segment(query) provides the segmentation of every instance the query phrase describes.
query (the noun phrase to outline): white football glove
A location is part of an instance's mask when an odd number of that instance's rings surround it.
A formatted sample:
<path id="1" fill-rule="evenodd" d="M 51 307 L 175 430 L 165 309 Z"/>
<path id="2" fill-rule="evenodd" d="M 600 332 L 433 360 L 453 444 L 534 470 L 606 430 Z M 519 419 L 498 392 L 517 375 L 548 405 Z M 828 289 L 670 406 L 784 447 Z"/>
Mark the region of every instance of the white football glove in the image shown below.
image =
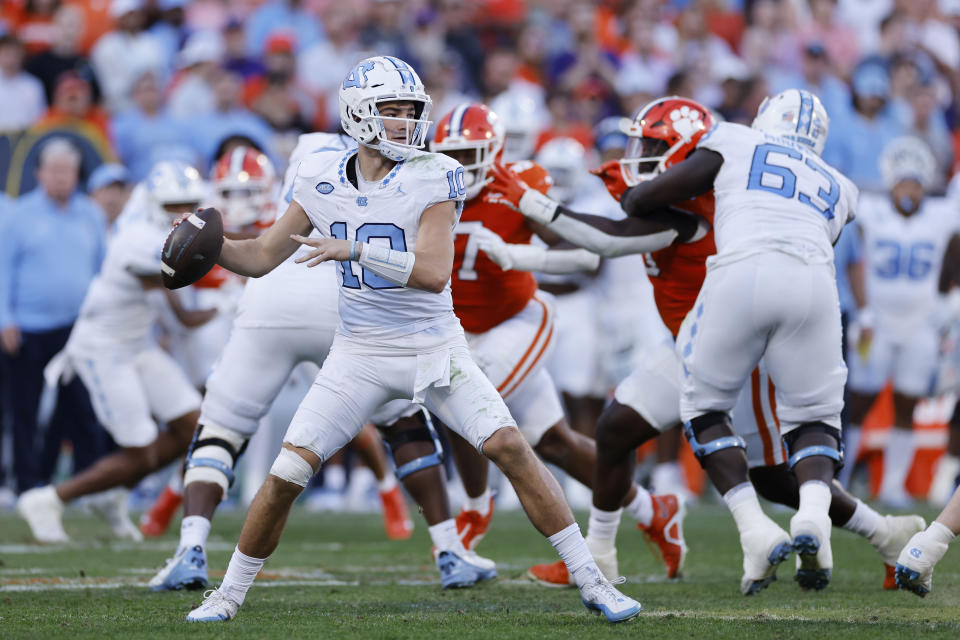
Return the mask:
<path id="1" fill-rule="evenodd" d="M 496 233 L 485 227 L 481 227 L 477 230 L 470 233 L 476 239 L 478 248 L 486 253 L 489 258 L 503 270 L 511 270 L 513 267 L 513 261 L 510 250 L 506 242 Z"/>

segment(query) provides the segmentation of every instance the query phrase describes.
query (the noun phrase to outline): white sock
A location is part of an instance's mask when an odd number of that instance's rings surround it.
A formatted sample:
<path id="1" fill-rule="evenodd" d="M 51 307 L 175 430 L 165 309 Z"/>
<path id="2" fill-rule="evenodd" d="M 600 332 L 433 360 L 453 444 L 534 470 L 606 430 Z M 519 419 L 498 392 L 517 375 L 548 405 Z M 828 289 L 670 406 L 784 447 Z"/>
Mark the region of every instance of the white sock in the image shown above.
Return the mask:
<path id="1" fill-rule="evenodd" d="M 629 514 L 642 526 L 648 526 L 652 520 L 654 512 L 651 494 L 644 488 L 637 485 L 637 492 L 634 499 L 623 509 Z"/>
<path id="2" fill-rule="evenodd" d="M 900 493 L 905 491 L 905 482 L 914 457 L 914 439 L 912 430 L 892 428 L 889 433 L 887 442 L 884 451 L 884 472 L 880 490 L 880 494 Z"/>
<path id="3" fill-rule="evenodd" d="M 848 521 L 842 525 L 843 529 L 853 532 L 864 537 L 871 538 L 880 526 L 882 521 L 882 516 L 876 511 L 857 498 L 857 505 L 854 513 Z"/>
<path id="4" fill-rule="evenodd" d="M 482 516 L 487 516 L 490 511 L 490 489 L 488 488 L 479 496 L 474 498 L 474 497 L 467 496 L 464 503 L 464 510 L 479 512 Z"/>
<path id="5" fill-rule="evenodd" d="M 832 498 L 830 486 L 820 480 L 812 480 L 803 483 L 799 489 L 799 505 L 798 512 L 805 511 L 812 512 L 818 514 L 827 514 L 831 504 Z"/>
<path id="6" fill-rule="evenodd" d="M 450 550 L 453 551 L 465 551 L 456 528 L 456 522 L 452 517 L 428 528 L 433 545 L 440 551 Z"/>
<path id="7" fill-rule="evenodd" d="M 386 493 L 392 491 L 397 485 L 397 478 L 393 473 L 388 471 L 383 479 L 383 480 L 378 481 L 377 485 L 379 494 Z"/>
<path id="8" fill-rule="evenodd" d="M 573 577 L 578 587 L 594 579 L 598 576 L 602 576 L 588 548 L 576 522 L 548 537 L 549 542 L 553 545 L 564 562 L 569 572 Z"/>
<path id="9" fill-rule="evenodd" d="M 751 483 L 745 482 L 730 489 L 723 495 L 723 499 L 727 505 L 735 521 L 738 531 L 742 532 L 753 523 L 766 517 L 759 503 L 755 489 Z"/>
<path id="10" fill-rule="evenodd" d="M 211 526 L 211 521 L 203 516 L 186 516 L 182 519 L 180 534 L 180 548 L 190 548 L 196 546 L 205 547 L 209 534 Z"/>
<path id="11" fill-rule="evenodd" d="M 222 593 L 239 604 L 243 603 L 246 594 L 267 559 L 259 559 L 248 556 L 239 551 L 237 546 L 232 556 L 226 572 L 219 588 Z"/>
<path id="12" fill-rule="evenodd" d="M 605 511 L 591 505 L 588 527 L 588 537 L 593 548 L 613 548 L 620 523 L 623 509 L 618 509 L 614 511 Z"/>
<path id="13" fill-rule="evenodd" d="M 656 493 L 660 494 L 675 490 L 684 486 L 684 478 L 683 471 L 679 463 L 675 461 L 656 464 L 651 474 L 651 486 Z"/>
<path id="14" fill-rule="evenodd" d="M 346 485 L 346 473 L 343 465 L 335 464 L 337 465 L 330 465 L 324 468 L 324 488 L 333 492 L 342 493 Z"/>

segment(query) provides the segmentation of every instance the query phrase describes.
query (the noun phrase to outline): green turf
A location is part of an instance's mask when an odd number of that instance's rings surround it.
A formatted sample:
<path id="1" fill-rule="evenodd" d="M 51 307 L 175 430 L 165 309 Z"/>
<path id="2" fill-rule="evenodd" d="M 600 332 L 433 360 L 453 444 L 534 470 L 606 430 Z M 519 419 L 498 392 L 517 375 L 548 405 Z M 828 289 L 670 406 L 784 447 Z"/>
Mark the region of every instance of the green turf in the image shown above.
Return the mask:
<path id="1" fill-rule="evenodd" d="M 739 595 L 740 552 L 730 515 L 716 505 L 694 506 L 686 522 L 690 550 L 684 580 L 669 582 L 637 533 L 625 525 L 620 532 L 620 568 L 629 580 L 621 589 L 642 601 L 644 612 L 639 619 L 614 627 L 585 612 L 574 590 L 544 589 L 522 579 L 528 564 L 555 559 L 550 547 L 519 514 L 498 514 L 479 551 L 499 561 L 500 579 L 470 590 L 443 592 L 429 554 L 429 540 L 422 521 L 410 542 L 385 541 L 378 516 L 294 514 L 280 547 L 233 622 L 201 625 L 183 622 L 184 614 L 201 600 L 198 592 L 152 594 L 143 585 L 176 543 L 173 535 L 140 545 L 126 544 L 111 549 L 103 524 L 81 514 L 69 516 L 65 526 L 77 542 L 69 548 L 47 549 L 30 545 L 27 527 L 9 512 L 0 514 L 0 638 L 211 638 L 434 638 L 446 633 L 453 640 L 468 638 L 575 638 L 621 636 L 656 638 L 921 638 L 960 638 L 960 549 L 954 549 L 937 569 L 933 593 L 923 600 L 905 592 L 885 592 L 880 589 L 883 572 L 879 557 L 866 542 L 842 530 L 834 534 L 835 575 L 830 587 L 822 593 L 803 593 L 792 580 L 792 560 L 779 571 L 781 580 L 754 598 Z M 217 517 L 209 561 L 213 571 L 224 571 L 241 522 L 241 514 L 231 513 Z M 774 516 L 785 526 L 789 515 L 781 511 Z"/>

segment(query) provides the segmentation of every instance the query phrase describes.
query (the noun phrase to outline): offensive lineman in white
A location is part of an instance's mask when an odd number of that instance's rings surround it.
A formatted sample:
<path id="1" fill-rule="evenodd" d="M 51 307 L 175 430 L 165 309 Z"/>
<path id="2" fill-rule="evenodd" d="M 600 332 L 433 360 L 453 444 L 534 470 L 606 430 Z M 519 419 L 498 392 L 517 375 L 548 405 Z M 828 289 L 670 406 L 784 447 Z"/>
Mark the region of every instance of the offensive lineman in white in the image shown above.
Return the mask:
<path id="1" fill-rule="evenodd" d="M 690 443 L 700 451 L 706 470 L 729 505 L 742 532 L 763 515 L 751 484 L 730 484 L 744 477 L 747 464 L 742 441 L 732 433 L 729 415 L 745 382 L 762 356 L 776 388 L 777 410 L 791 468 L 799 483 L 799 509 L 791 520 L 792 547 L 798 554 L 797 580 L 803 588 L 822 589 L 828 584 L 833 563 L 830 542 L 830 484 L 840 461 L 840 415 L 846 371 L 841 352 L 840 316 L 831 249 L 844 224 L 854 217 L 858 190 L 849 180 L 820 160 L 830 121 L 818 98 L 806 91 L 790 89 L 764 101 L 751 127 L 721 122 L 700 142 L 696 151 L 676 168 L 685 168 L 694 188 L 714 188 L 716 203 L 714 223 L 717 254 L 707 260 L 708 272 L 696 303 L 682 327 L 676 344 L 682 360 L 681 414 Z M 669 189 L 669 171 L 624 196 L 646 204 Z M 768 540 L 774 550 L 782 532 L 770 527 Z"/>
<path id="2" fill-rule="evenodd" d="M 583 604 L 616 622 L 638 615 L 641 605 L 617 591 L 599 572 L 557 484 L 524 439 L 495 389 L 474 363 L 453 310 L 449 286 L 453 255 L 453 232 L 464 196 L 463 167 L 448 157 L 420 152 L 427 130 L 431 102 L 414 70 L 397 58 L 382 56 L 363 60 L 346 77 L 339 92 L 341 125 L 360 145 L 357 152 L 315 154 L 301 163 L 288 212 L 257 240 L 225 241 L 219 263 L 239 274 L 258 277 L 271 271 L 303 243 L 316 248 L 302 260 L 313 266 L 329 260 L 340 261 L 340 326 L 328 358 L 290 425 L 281 452 L 248 512 L 241 536 L 222 583 L 187 619 L 193 621 L 227 620 L 234 617 L 257 573 L 278 544 L 290 507 L 322 462 L 354 437 L 377 407 L 394 398 L 418 400 L 496 463 L 513 484 L 532 522 L 553 543 L 579 585 Z M 314 227 L 325 237 L 316 241 L 304 237 Z"/>
<path id="3" fill-rule="evenodd" d="M 857 335 L 847 356 L 850 372 L 850 418 L 852 427 L 858 429 L 887 380 L 893 380 L 895 419 L 884 450 L 884 471 L 878 499 L 892 507 L 904 508 L 912 502 L 904 487 L 914 454 L 913 415 L 917 401 L 931 394 L 937 367 L 940 325 L 938 282 L 945 251 L 952 232 L 957 226 L 953 201 L 923 197 L 936 172 L 936 160 L 926 143 L 914 136 L 894 139 L 885 149 L 880 159 L 880 168 L 889 193 L 862 197 L 857 222 L 863 239 L 867 303 L 858 315 L 851 335 Z"/>

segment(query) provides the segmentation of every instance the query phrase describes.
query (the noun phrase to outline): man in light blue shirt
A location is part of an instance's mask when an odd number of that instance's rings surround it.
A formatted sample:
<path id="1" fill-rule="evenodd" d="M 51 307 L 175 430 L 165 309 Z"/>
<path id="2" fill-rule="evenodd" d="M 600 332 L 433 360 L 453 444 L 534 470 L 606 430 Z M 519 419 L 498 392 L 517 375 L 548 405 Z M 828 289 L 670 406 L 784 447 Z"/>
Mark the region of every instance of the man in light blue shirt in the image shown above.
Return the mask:
<path id="1" fill-rule="evenodd" d="M 104 435 L 95 418 L 84 387 L 77 380 L 61 388 L 58 407 L 44 436 L 43 450 L 36 447 L 37 415 L 43 384 L 43 369 L 65 344 L 91 280 L 98 271 L 105 251 L 105 219 L 97 204 L 77 190 L 81 154 L 66 139 L 52 139 L 41 152 L 38 173 L 39 188 L 22 196 L 0 222 L 0 365 L 4 382 L 2 400 L 4 414 L 13 431 L 14 469 L 18 492 L 49 481 L 64 436 L 74 441 L 76 466 L 83 467 L 103 452 Z"/>

